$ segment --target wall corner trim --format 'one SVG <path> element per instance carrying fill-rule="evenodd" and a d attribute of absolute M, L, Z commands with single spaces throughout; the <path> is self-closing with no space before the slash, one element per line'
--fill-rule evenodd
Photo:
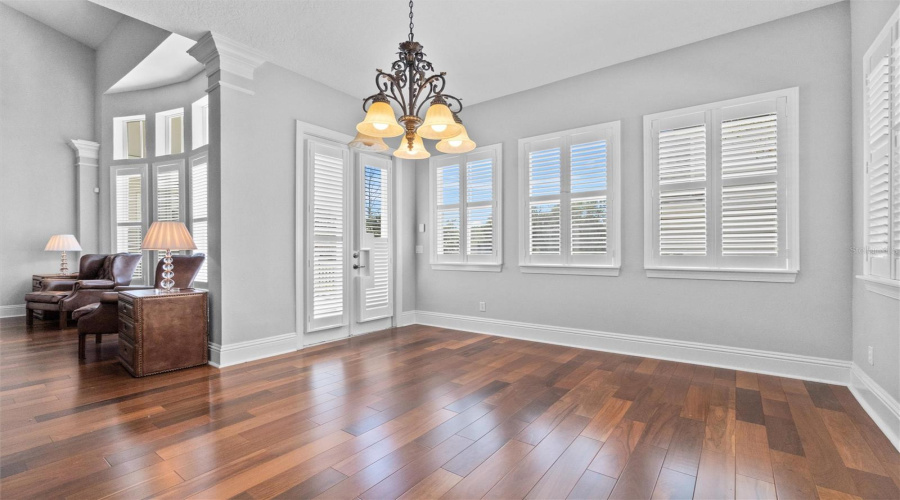
<path fill-rule="evenodd" d="M 213 342 L 209 342 L 210 355 L 209 362 L 212 366 L 220 368 L 297 351 L 297 333 L 287 333 L 238 343 L 221 345 Z"/>

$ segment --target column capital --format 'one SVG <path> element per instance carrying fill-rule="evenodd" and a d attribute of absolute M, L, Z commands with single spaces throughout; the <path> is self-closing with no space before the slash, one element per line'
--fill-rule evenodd
<path fill-rule="evenodd" d="M 255 70 L 269 58 L 263 52 L 214 32 L 206 32 L 188 52 L 192 56 L 206 67 L 206 73 L 207 77 L 213 77 L 216 72 L 230 73 L 249 80 L 253 79 Z"/>
<path fill-rule="evenodd" d="M 73 139 L 68 141 L 68 145 L 75 151 L 79 159 L 99 159 L 99 152 L 100 144 L 96 142 L 85 140 Z"/>

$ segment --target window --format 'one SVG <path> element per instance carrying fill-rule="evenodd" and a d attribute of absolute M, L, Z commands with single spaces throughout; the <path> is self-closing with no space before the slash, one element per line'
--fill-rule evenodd
<path fill-rule="evenodd" d="M 204 253 L 207 257 L 198 273 L 195 281 L 204 284 L 208 284 L 208 267 L 209 251 L 208 218 L 208 162 L 206 152 L 192 158 L 190 163 L 191 193 L 191 232 L 197 249 L 195 253 Z"/>
<path fill-rule="evenodd" d="M 114 219 L 113 223 L 114 253 L 141 253 L 141 245 L 148 223 L 147 199 L 145 195 L 147 188 L 147 165 L 128 166 L 114 167 L 112 179 L 112 194 Z M 133 279 L 140 283 L 143 279 L 143 265 L 141 261 L 134 272 Z"/>
<path fill-rule="evenodd" d="M 113 119 L 113 158 L 117 160 L 140 159 L 146 157 L 145 133 L 145 115 L 136 115 L 127 117 L 118 117 Z"/>
<path fill-rule="evenodd" d="M 645 116 L 645 266 L 652 277 L 794 282 L 798 268 L 798 106 L 797 88 L 718 103 Z"/>
<path fill-rule="evenodd" d="M 500 144 L 476 149 L 468 153 L 459 155 L 438 155 L 430 160 L 433 237 L 432 244 L 432 268 L 445 270 L 500 271 L 502 263 L 500 191 L 501 182 L 502 148 Z"/>
<path fill-rule="evenodd" d="M 192 104 L 192 149 L 197 149 L 209 143 L 209 112 L 208 95 L 204 95 L 203 97 Z"/>
<path fill-rule="evenodd" d="M 619 272 L 619 147 L 620 125 L 618 121 L 519 140 L 520 216 L 520 269 L 526 273 L 587 274 L 617 276 Z"/>
<path fill-rule="evenodd" d="M 900 26 L 897 11 L 866 53 L 864 60 L 864 141 L 865 189 L 864 206 L 865 262 L 864 269 L 865 277 L 871 281 L 881 280 L 894 287 L 892 296 L 896 296 L 900 278 Z"/>
<path fill-rule="evenodd" d="M 184 108 L 178 108 L 172 110 L 156 113 L 156 156 L 160 156 L 180 154 L 184 153 L 183 140 L 183 132 Z"/>

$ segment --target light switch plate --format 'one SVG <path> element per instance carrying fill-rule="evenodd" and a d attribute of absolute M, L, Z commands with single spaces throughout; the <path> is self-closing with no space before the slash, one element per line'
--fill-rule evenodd
<path fill-rule="evenodd" d="M 423 246 L 421 245 L 416 245 L 415 248 L 415 253 L 418 254 L 422 254 L 423 252 Z"/>

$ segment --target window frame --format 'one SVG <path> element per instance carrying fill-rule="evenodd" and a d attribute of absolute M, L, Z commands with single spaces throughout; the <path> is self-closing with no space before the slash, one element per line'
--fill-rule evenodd
<path fill-rule="evenodd" d="M 178 156 L 186 154 L 188 150 L 185 146 L 185 135 L 186 115 L 184 106 L 173 109 L 155 113 L 155 147 L 156 157 L 171 156 Z M 177 153 L 172 153 L 171 134 L 171 120 L 176 117 L 180 117 L 182 122 L 181 129 L 181 145 L 182 151 Z"/>
<path fill-rule="evenodd" d="M 799 269 L 799 87 L 785 89 L 658 113 L 644 115 L 644 266 L 648 277 L 745 281 L 757 281 L 794 283 Z M 722 188 L 731 182 L 722 180 L 721 151 L 721 122 L 749 115 L 745 114 L 730 115 L 737 107 L 755 108 L 771 107 L 774 102 L 774 109 L 784 117 L 784 124 L 778 123 L 778 172 L 774 178 L 778 181 L 779 210 L 779 250 L 784 252 L 785 265 L 781 267 L 754 266 L 750 257 L 722 257 L 721 238 Z M 666 123 L 666 128 L 688 126 L 701 123 L 706 124 L 706 181 L 700 181 L 707 189 L 706 201 L 707 255 L 702 257 L 688 256 L 659 256 L 658 223 L 659 186 L 657 170 L 658 124 L 662 122 Z"/>
<path fill-rule="evenodd" d="M 900 103 L 892 102 L 896 98 L 900 98 L 900 52 L 900 32 L 900 9 L 898 7 L 866 51 L 863 60 L 861 88 L 862 129 L 861 133 L 863 146 L 862 171 L 863 195 L 859 210 L 863 235 L 863 272 L 855 278 L 865 281 L 866 290 L 900 301 L 900 255 L 893 255 L 898 249 L 893 248 L 900 235 L 894 233 L 900 226 L 900 222 L 894 219 L 900 211 L 900 207 L 894 206 L 894 202 L 900 200 L 900 194 L 893 191 L 900 188 L 900 179 L 895 179 L 894 175 L 900 175 L 900 165 L 896 165 L 900 147 L 900 117 L 892 116 L 900 107 Z M 869 169 L 870 159 L 868 81 L 871 70 L 871 59 L 887 44 L 889 63 L 889 73 L 888 104 L 889 108 L 888 129 L 889 138 L 888 143 L 888 199 L 888 277 L 873 272 L 873 259 L 867 215 L 871 199 Z"/>
<path fill-rule="evenodd" d="M 621 122 L 619 120 L 525 138 L 518 139 L 519 215 L 519 267 L 521 272 L 531 274 L 591 275 L 616 277 L 620 274 L 621 263 Z M 594 135 L 606 141 L 607 154 L 606 175 L 606 206 L 607 250 L 603 257 L 594 258 L 594 263 L 588 258 L 571 254 L 571 228 L 564 223 L 568 220 L 571 224 L 571 200 L 579 198 L 591 198 L 586 194 L 574 195 L 570 192 L 571 182 L 571 161 L 565 161 L 570 157 L 572 145 L 588 142 L 575 142 L 577 137 Z M 560 211 L 560 257 L 529 255 L 529 226 L 531 202 L 544 200 L 559 199 Z M 530 197 L 529 151 L 553 148 L 560 147 L 560 194 Z"/>
<path fill-rule="evenodd" d="M 117 180 L 121 171 L 124 175 L 137 174 L 141 176 L 141 207 L 142 215 L 140 223 L 142 238 L 146 236 L 151 220 L 150 177 L 150 163 L 128 163 L 124 164 L 110 166 L 110 236 L 111 253 L 119 253 L 118 244 L 118 226 L 119 228 L 117 197 Z M 138 285 L 148 283 L 148 271 L 145 264 L 141 269 L 141 275 L 134 284 Z M 143 255 L 143 251 L 139 252 Z"/>
<path fill-rule="evenodd" d="M 135 115 L 118 117 L 113 117 L 113 161 L 141 161 L 147 159 L 147 143 L 146 114 Z M 128 123 L 135 122 L 141 122 L 141 144 L 142 156 L 134 158 L 128 157 Z"/>
<path fill-rule="evenodd" d="M 186 165 L 186 176 L 187 182 L 185 192 L 186 197 L 185 208 L 186 211 L 185 222 L 193 238 L 195 234 L 195 222 L 200 219 L 207 223 L 207 248 L 204 250 L 190 251 L 192 255 L 196 253 L 203 253 L 206 257 L 202 267 L 207 271 L 207 281 L 202 281 L 196 278 L 194 284 L 199 284 L 208 286 L 209 242 L 209 215 L 210 211 L 209 202 L 209 158 L 208 151 L 204 149 L 189 156 Z M 206 213 L 206 217 L 195 217 L 194 210 L 194 179 L 193 168 L 198 164 L 207 164 L 207 193 L 206 198 L 207 202 Z M 200 273 L 197 274 L 199 279 Z"/>
<path fill-rule="evenodd" d="M 430 263 L 433 270 L 448 271 L 497 272 L 502 271 L 503 257 L 502 174 L 503 168 L 502 143 L 479 147 L 467 153 L 457 154 L 444 154 L 433 156 L 429 159 L 429 222 L 433 227 L 430 237 Z M 459 201 L 456 205 L 459 211 L 459 245 L 460 251 L 458 255 L 437 255 L 438 230 L 437 221 L 438 210 L 436 194 L 437 184 L 437 169 L 455 164 L 459 166 Z M 469 206 L 473 208 L 492 206 L 492 255 L 468 255 L 467 218 Z M 488 158 L 492 159 L 492 196 L 490 202 L 468 202 L 466 190 L 467 182 L 468 164 Z"/>
<path fill-rule="evenodd" d="M 194 151 L 209 144 L 209 101 L 208 94 L 207 94 L 192 103 L 191 108 L 192 135 L 191 136 L 191 150 Z"/>

